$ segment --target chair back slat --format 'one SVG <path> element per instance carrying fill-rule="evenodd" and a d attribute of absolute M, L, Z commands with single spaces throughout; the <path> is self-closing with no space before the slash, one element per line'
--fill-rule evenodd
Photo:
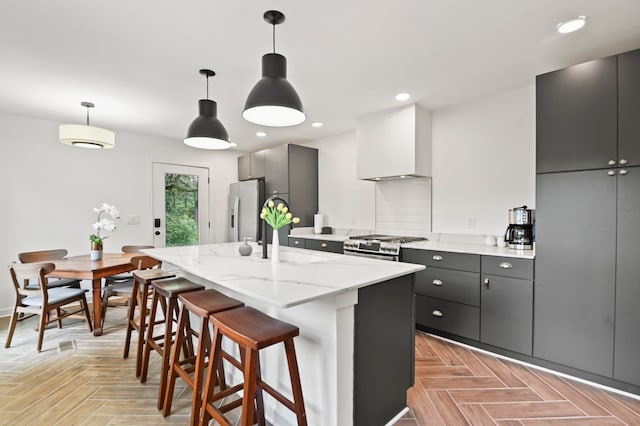
<path fill-rule="evenodd" d="M 25 296 L 42 295 L 46 304 L 47 296 L 47 279 L 46 275 L 50 273 L 55 269 L 55 265 L 52 263 L 28 263 L 26 264 L 13 264 L 9 266 L 10 273 L 16 292 L 18 296 Z M 39 288 L 29 289 L 22 286 L 21 284 L 26 282 L 38 282 Z"/>
<path fill-rule="evenodd" d="M 150 256 L 144 255 L 139 256 L 135 256 L 131 258 L 131 263 L 139 270 L 155 268 L 161 268 L 162 262 Z"/>
<path fill-rule="evenodd" d="M 147 249 L 156 248 L 152 245 L 126 245 L 121 247 L 121 249 L 123 253 L 140 253 L 142 249 Z"/>
<path fill-rule="evenodd" d="M 18 258 L 21 263 L 26 263 L 43 262 L 60 259 L 64 258 L 69 252 L 65 249 L 55 249 L 51 250 L 47 250 L 27 252 L 19 253 Z"/>

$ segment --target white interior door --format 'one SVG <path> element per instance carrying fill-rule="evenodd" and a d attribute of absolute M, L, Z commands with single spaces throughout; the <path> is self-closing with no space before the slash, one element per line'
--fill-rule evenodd
<path fill-rule="evenodd" d="M 153 163 L 153 209 L 154 247 L 179 246 L 209 243 L 209 229 L 210 225 L 209 212 L 209 172 L 207 168 L 160 163 Z"/>

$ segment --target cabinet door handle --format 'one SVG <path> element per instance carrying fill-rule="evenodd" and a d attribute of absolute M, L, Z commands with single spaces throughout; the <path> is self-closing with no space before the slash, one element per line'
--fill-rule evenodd
<path fill-rule="evenodd" d="M 324 241 L 321 245 L 321 247 L 326 248 L 327 247 L 327 243 L 324 243 Z"/>
<path fill-rule="evenodd" d="M 616 165 L 616 161 L 614 160 L 609 160 L 608 163 L 609 166 L 614 166 Z"/>
<path fill-rule="evenodd" d="M 436 317 L 440 317 L 439 318 L 444 316 L 444 315 L 440 310 L 436 309 L 432 311 L 432 315 Z"/>
<path fill-rule="evenodd" d="M 299 245 L 299 240 L 295 240 L 294 243 L 294 245 Z"/>
<path fill-rule="evenodd" d="M 512 269 L 513 267 L 513 265 L 509 262 L 501 262 L 499 265 L 500 268 L 507 269 Z"/>
<path fill-rule="evenodd" d="M 625 165 L 629 162 L 625 159 L 623 158 L 619 160 L 619 164 L 621 165 Z"/>
<path fill-rule="evenodd" d="M 489 278 L 485 278 L 483 282 L 485 289 L 489 289 L 489 287 L 490 283 Z"/>
<path fill-rule="evenodd" d="M 440 255 L 433 255 L 432 258 L 434 261 L 442 261 L 443 259 L 444 258 Z"/>
<path fill-rule="evenodd" d="M 615 170 L 610 170 L 606 173 L 610 176 L 614 176 L 615 174 Z"/>
<path fill-rule="evenodd" d="M 619 172 L 620 175 L 627 175 L 628 173 L 629 172 L 625 169 L 621 169 Z"/>
<path fill-rule="evenodd" d="M 438 279 L 434 279 L 432 283 L 434 284 L 432 285 L 438 286 L 442 286 L 443 284 L 443 282 L 442 281 Z"/>

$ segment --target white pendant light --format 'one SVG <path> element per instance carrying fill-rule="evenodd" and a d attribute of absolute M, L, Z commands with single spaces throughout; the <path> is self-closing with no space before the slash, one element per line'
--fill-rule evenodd
<path fill-rule="evenodd" d="M 66 144 L 78 147 L 94 149 L 111 149 L 115 147 L 115 139 L 114 132 L 110 130 L 90 125 L 89 118 L 89 109 L 94 108 L 95 104 L 88 102 L 81 102 L 81 106 L 86 107 L 87 109 L 86 125 L 72 124 L 64 124 L 59 126 L 59 136 L 60 142 Z"/>
<path fill-rule="evenodd" d="M 264 13 L 264 20 L 273 26 L 273 53 L 265 54 L 262 58 L 262 78 L 256 84 L 248 95 L 242 116 L 248 121 L 260 125 L 276 127 L 292 126 L 302 123 L 306 118 L 301 101 L 296 91 L 287 79 L 286 58 L 282 55 L 275 53 L 275 26 L 285 21 L 285 15 L 278 11 L 271 10 Z"/>

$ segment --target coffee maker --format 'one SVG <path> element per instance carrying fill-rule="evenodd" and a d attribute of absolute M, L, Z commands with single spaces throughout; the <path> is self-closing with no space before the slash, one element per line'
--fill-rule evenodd
<path fill-rule="evenodd" d="M 527 209 L 526 205 L 514 208 L 509 210 L 509 225 L 505 233 L 505 241 L 510 249 L 533 249 L 534 237 L 534 232 L 535 212 L 531 209 Z"/>

